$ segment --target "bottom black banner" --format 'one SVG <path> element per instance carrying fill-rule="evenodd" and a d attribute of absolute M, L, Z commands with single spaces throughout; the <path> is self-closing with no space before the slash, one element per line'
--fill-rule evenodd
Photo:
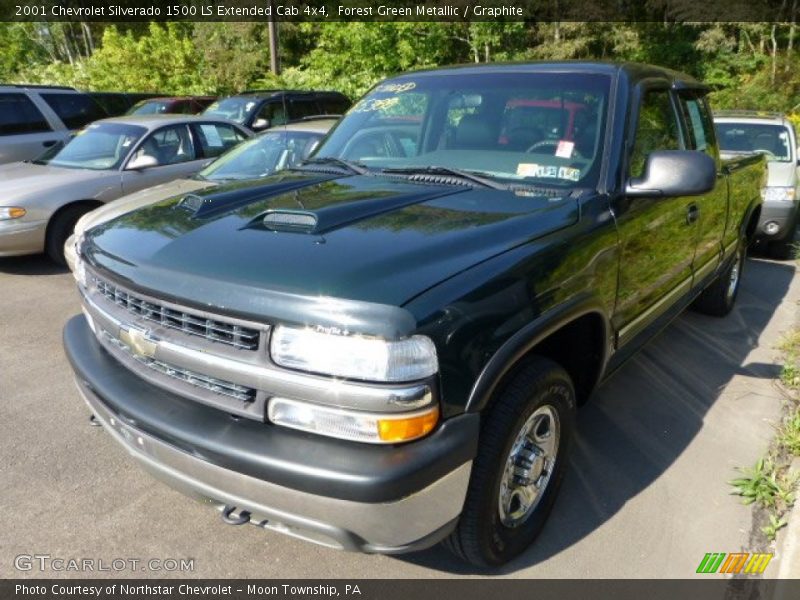
<path fill-rule="evenodd" d="M 54 580 L 0 580 L 0 599 L 5 600 L 84 600 L 88 598 L 132 600 L 158 598 L 256 600 L 270 599 L 293 600 L 344 598 L 355 600 L 442 600 L 453 598 L 460 600 L 481 600 L 501 596 L 505 600 L 523 599 L 550 600 L 604 598 L 639 600 L 708 599 L 787 600 L 800 597 L 800 580 L 770 580 L 747 578 L 725 578 L 717 576 L 713 579 L 673 580 L 530 580 L 514 579 L 404 580 L 191 580 L 169 579 L 160 580 L 112 579 Z"/>

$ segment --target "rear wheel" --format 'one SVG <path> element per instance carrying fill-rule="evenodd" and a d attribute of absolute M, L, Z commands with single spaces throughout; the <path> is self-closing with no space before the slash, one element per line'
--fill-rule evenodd
<path fill-rule="evenodd" d="M 746 244 L 743 239 L 737 247 L 735 255 L 728 265 L 712 284 L 703 291 L 694 302 L 692 307 L 699 312 L 713 316 L 721 317 L 727 315 L 732 309 L 737 298 L 744 266 L 746 251 Z"/>
<path fill-rule="evenodd" d="M 535 357 L 528 361 L 499 396 L 486 416 L 481 433 L 479 453 L 474 462 L 468 491 L 461 517 L 455 530 L 443 543 L 457 556 L 477 566 L 496 566 L 507 562 L 526 550 L 542 530 L 551 510 L 565 472 L 567 452 L 574 428 L 575 394 L 569 375 L 557 364 L 545 358 Z"/>
<path fill-rule="evenodd" d="M 67 207 L 61 210 L 53 217 L 48 225 L 45 243 L 45 251 L 48 257 L 54 262 L 62 266 L 66 265 L 66 260 L 64 254 L 64 245 L 69 236 L 73 233 L 76 224 L 80 217 L 94 208 L 94 206 L 82 204 Z"/>

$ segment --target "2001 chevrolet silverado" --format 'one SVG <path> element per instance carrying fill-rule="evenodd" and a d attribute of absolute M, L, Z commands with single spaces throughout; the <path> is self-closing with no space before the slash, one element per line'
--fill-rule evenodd
<path fill-rule="evenodd" d="M 217 507 L 229 524 L 248 522 L 326 545 L 376 553 L 411 551 L 444 540 L 449 548 L 475 565 L 499 565 L 525 550 L 544 526 L 564 475 L 575 412 L 601 380 L 688 305 L 719 317 L 729 312 L 736 298 L 748 241 L 758 222 L 765 165 L 758 155 L 721 164 L 704 86 L 686 76 L 650 66 L 593 62 L 472 66 L 412 73 L 378 84 L 354 107 L 301 168 L 258 181 L 238 182 L 171 198 L 88 229 L 79 241 L 76 271 L 85 314 L 67 322 L 63 340 L 81 392 L 98 421 L 150 472 L 173 486 Z"/>

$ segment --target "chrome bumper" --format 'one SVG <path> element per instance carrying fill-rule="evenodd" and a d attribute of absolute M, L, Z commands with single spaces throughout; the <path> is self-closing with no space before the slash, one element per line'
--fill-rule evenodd
<path fill-rule="evenodd" d="M 96 418 L 112 436 L 119 443 L 153 476 L 187 495 L 221 510 L 228 505 L 251 513 L 250 522 L 262 527 L 329 547 L 345 550 L 378 553 L 397 553 L 421 549 L 437 543 L 452 530 L 461 511 L 470 475 L 471 461 L 467 462 L 418 492 L 394 502 L 382 503 L 367 503 L 320 496 L 280 486 L 212 464 L 174 447 L 124 422 L 107 408 L 100 398 L 78 379 L 78 389 Z"/>

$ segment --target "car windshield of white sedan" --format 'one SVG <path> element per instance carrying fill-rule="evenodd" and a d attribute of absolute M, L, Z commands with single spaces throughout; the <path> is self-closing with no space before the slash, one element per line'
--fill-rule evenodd
<path fill-rule="evenodd" d="M 559 187 L 594 187 L 599 177 L 610 82 L 610 76 L 594 73 L 532 73 L 521 70 L 517 72 L 468 72 L 449 74 L 413 74 L 379 84 L 352 108 L 315 154 L 312 162 L 343 160 L 379 172 L 411 176 L 421 173 L 458 176 L 478 175 L 499 185 L 529 184 Z"/>
<path fill-rule="evenodd" d="M 204 111 L 203 115 L 229 119 L 242 125 L 246 122 L 256 109 L 259 103 L 256 99 L 245 97 L 230 97 L 213 103 Z"/>
<path fill-rule="evenodd" d="M 79 133 L 52 157 L 40 159 L 37 163 L 61 167 L 99 170 L 116 169 L 121 165 L 138 141 L 147 132 L 145 128 L 137 126 L 117 123 L 102 122 L 91 124 Z"/>
<path fill-rule="evenodd" d="M 305 131 L 272 131 L 256 137 L 234 148 L 198 174 L 197 178 L 213 181 L 249 179 L 263 177 L 282 169 L 295 167 L 304 159 L 322 137 L 323 134 Z"/>
<path fill-rule="evenodd" d="M 768 124 L 723 122 L 716 124 L 720 145 L 723 152 L 741 153 L 761 153 L 766 155 L 769 160 L 781 162 L 791 162 L 790 133 L 786 126 Z"/>

